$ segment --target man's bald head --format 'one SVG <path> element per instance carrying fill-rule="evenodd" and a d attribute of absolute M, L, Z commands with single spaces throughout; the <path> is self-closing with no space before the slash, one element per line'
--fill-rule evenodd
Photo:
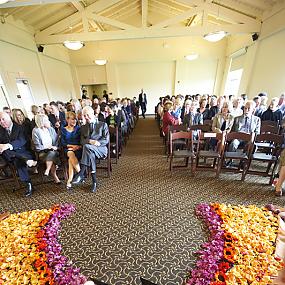
<path fill-rule="evenodd" d="M 11 118 L 8 113 L 4 112 L 0 112 L 0 125 L 4 128 L 6 129 L 10 127 L 11 126 L 12 122 Z"/>

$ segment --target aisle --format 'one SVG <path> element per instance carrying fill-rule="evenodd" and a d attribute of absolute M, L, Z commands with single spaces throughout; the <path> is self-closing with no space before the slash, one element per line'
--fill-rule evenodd
<path fill-rule="evenodd" d="M 13 212 L 18 212 L 30 209 L 49 207 L 57 203 L 74 203 L 77 209 L 76 213 L 64 222 L 61 234 L 61 242 L 63 246 L 64 254 L 78 266 L 86 276 L 95 276 L 99 279 L 112 285 L 133 285 L 140 284 L 139 275 L 161 285 L 178 285 L 183 283 L 187 269 L 195 264 L 195 252 L 206 238 L 202 223 L 196 217 L 193 212 L 195 204 L 216 201 L 236 204 L 240 203 L 262 205 L 271 202 L 282 204 L 284 199 L 275 198 L 269 186 L 265 184 L 257 184 L 258 178 L 241 183 L 238 177 L 222 175 L 222 181 L 215 180 L 213 173 L 198 173 L 196 177 L 192 178 L 189 171 L 176 172 L 170 177 L 162 143 L 156 123 L 153 118 L 140 119 L 124 150 L 118 165 L 114 165 L 112 175 L 110 179 L 103 177 L 105 173 L 100 173 L 98 180 L 99 185 L 97 194 L 89 193 L 89 184 L 85 185 L 70 194 L 63 187 L 59 187 L 52 184 L 38 187 L 31 199 L 23 198 L 21 192 L 11 193 L 11 184 L 1 186 L 1 196 L 0 207 Z"/>

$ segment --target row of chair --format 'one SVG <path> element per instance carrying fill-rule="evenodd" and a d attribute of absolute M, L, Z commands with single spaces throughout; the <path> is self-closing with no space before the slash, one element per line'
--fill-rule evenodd
<path fill-rule="evenodd" d="M 247 174 L 260 175 L 266 177 L 270 177 L 269 184 L 272 184 L 277 166 L 279 157 L 282 150 L 283 136 L 278 134 L 268 133 L 264 133 L 257 135 L 253 133 L 249 134 L 239 132 L 223 133 L 217 133 L 204 131 L 196 127 L 187 131 L 169 131 L 169 148 L 170 170 L 172 174 L 173 168 L 184 167 L 188 167 L 190 160 L 191 164 L 191 172 L 193 176 L 197 169 L 204 170 L 215 170 L 217 179 L 222 171 L 231 171 L 242 174 L 241 179 L 243 182 Z M 242 147 L 236 151 L 230 151 L 229 146 L 233 140 L 240 140 Z M 266 168 L 261 170 L 253 169 L 254 165 L 253 162 L 266 163 Z M 181 163 L 174 165 L 174 158 L 184 159 L 185 164 L 181 165 Z M 236 166 L 232 165 L 234 161 L 239 161 Z"/>

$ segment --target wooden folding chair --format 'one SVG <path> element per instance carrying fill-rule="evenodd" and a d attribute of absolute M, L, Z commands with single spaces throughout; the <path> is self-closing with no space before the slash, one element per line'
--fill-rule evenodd
<path fill-rule="evenodd" d="M 119 157 L 119 134 L 118 127 L 109 126 L 110 140 L 110 142 L 111 158 L 115 158 L 115 164 L 117 164 Z"/>
<path fill-rule="evenodd" d="M 189 158 L 191 162 L 191 174 L 194 175 L 196 166 L 195 161 L 196 157 L 196 153 L 194 149 L 194 135 L 195 135 L 194 131 L 184 132 L 180 132 L 170 133 L 170 155 L 169 153 L 170 161 L 170 170 L 172 175 L 172 173 L 174 168 L 188 167 L 189 163 Z M 176 145 L 175 141 L 177 140 L 181 140 L 181 139 L 185 140 L 186 144 L 185 149 L 176 149 Z M 173 161 L 175 158 L 184 159 L 185 159 L 185 165 L 173 165 Z"/>
<path fill-rule="evenodd" d="M 109 139 L 109 142 L 107 146 L 108 150 L 108 153 L 106 158 L 101 158 L 96 160 L 98 160 L 98 164 L 96 165 L 96 169 L 102 169 L 107 170 L 107 176 L 110 177 L 111 175 L 112 168 L 111 157 L 111 144 Z M 106 162 L 105 165 L 102 165 L 101 162 L 104 161 Z"/>
<path fill-rule="evenodd" d="M 209 146 L 210 144 L 210 140 L 216 140 L 216 145 L 214 149 L 212 149 L 206 150 L 201 148 L 202 144 L 200 142 L 199 147 L 199 149 L 197 153 L 196 165 L 196 169 L 207 170 L 216 171 L 216 178 L 218 178 L 221 170 L 223 153 L 224 152 L 225 140 L 225 133 L 204 132 L 204 134 L 202 131 L 200 138 L 201 141 L 207 142 Z M 206 164 L 200 164 L 199 161 L 202 157 L 206 163 L 209 158 L 213 162 L 210 164 L 204 163 Z"/>
<path fill-rule="evenodd" d="M 250 133 L 250 134 L 239 132 L 231 132 L 226 135 L 225 146 L 225 150 L 223 154 L 222 161 L 222 165 L 221 172 L 228 171 L 239 173 L 241 172 L 242 174 L 241 180 L 244 181 L 246 172 L 248 168 L 250 160 L 251 154 L 253 150 L 254 143 L 255 133 Z M 240 148 L 236 151 L 229 151 L 229 147 L 231 143 L 231 142 L 236 139 L 242 142 Z M 228 167 L 222 167 L 227 164 L 226 162 L 232 161 L 236 161 L 238 159 L 239 163 L 237 167 L 232 167 L 232 165 L 228 165 Z"/>
<path fill-rule="evenodd" d="M 269 182 L 270 186 L 272 184 L 280 155 L 282 150 L 283 136 L 276 134 L 267 133 L 261 134 L 256 136 L 255 140 L 255 144 L 260 143 L 260 144 L 265 143 L 269 146 L 265 148 L 256 148 L 255 152 L 251 153 L 249 167 L 246 171 L 245 175 L 249 174 L 261 176 L 266 177 L 270 177 Z M 266 168 L 263 172 L 262 170 L 250 169 L 253 162 L 263 163 L 267 164 Z"/>

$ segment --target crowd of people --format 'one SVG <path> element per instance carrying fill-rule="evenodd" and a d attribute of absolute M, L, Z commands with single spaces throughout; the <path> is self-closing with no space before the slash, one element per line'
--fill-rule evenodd
<path fill-rule="evenodd" d="M 26 184 L 26 189 L 25 196 L 31 196 L 33 192 L 33 188 L 29 168 L 37 173 L 37 166 L 40 161 L 45 167 L 44 176 L 51 176 L 56 184 L 62 183 L 57 174 L 57 171 L 62 162 L 61 155 L 65 156 L 68 162 L 68 178 L 66 182 L 66 189 L 70 189 L 74 186 L 79 185 L 84 181 L 88 169 L 90 170 L 92 179 L 91 192 L 96 192 L 96 159 L 106 158 L 108 154 L 108 147 L 109 141 L 114 139 L 109 132 L 109 126 L 118 127 L 119 154 L 128 135 L 134 127 L 138 116 L 138 107 L 135 101 L 127 98 L 114 100 L 110 101 L 106 96 L 100 99 L 97 96 L 91 100 L 85 93 L 81 100 L 73 99 L 66 103 L 53 101 L 42 106 L 31 105 L 32 118 L 28 118 L 21 109 L 11 109 L 5 106 L 0 114 L 0 160 L 5 163 L 12 165 L 16 170 L 21 181 Z M 9 176 L 6 168 L 2 168 L 2 175 Z"/>
<path fill-rule="evenodd" d="M 156 107 L 156 117 L 159 123 L 162 136 L 167 137 L 169 132 L 169 126 L 184 125 L 186 129 L 190 129 L 194 125 L 201 125 L 205 124 L 210 126 L 210 131 L 218 133 L 228 133 L 232 131 L 237 132 L 260 134 L 262 122 L 267 121 L 272 121 L 282 129 L 284 124 L 285 110 L 285 94 L 281 94 L 280 98 L 276 97 L 269 100 L 266 93 L 261 93 L 250 101 L 245 94 L 238 96 L 214 96 L 196 94 L 192 96 L 188 95 L 184 97 L 180 95 L 170 97 L 170 96 L 161 97 Z M 282 195 L 282 184 L 285 179 L 285 152 L 282 152 L 280 162 L 284 161 L 283 168 L 281 167 L 280 178 L 276 186 L 276 195 Z M 229 146 L 229 151 L 236 151 L 244 142 L 234 139 Z M 227 163 L 232 163 L 232 160 Z M 282 168 L 284 173 L 284 176 L 282 172 Z"/>

